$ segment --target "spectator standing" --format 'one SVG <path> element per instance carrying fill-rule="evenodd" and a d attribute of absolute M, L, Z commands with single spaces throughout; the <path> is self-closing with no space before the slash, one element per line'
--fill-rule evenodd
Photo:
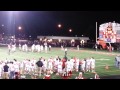
<path fill-rule="evenodd" d="M 9 79 L 8 75 L 9 67 L 6 62 L 5 65 L 3 67 L 4 75 L 4 79 Z"/>
<path fill-rule="evenodd" d="M 41 60 L 41 57 L 37 63 L 36 63 L 38 67 L 38 73 L 41 77 L 41 74 L 43 63 Z"/>

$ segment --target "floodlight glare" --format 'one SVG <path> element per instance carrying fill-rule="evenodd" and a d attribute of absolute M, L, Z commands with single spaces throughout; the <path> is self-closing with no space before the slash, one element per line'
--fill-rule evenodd
<path fill-rule="evenodd" d="M 20 30 L 23 28 L 20 26 L 17 28 Z"/>

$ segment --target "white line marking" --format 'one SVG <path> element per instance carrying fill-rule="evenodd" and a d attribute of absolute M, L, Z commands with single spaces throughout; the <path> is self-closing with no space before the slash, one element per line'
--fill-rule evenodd
<path fill-rule="evenodd" d="M 109 60 L 111 59 L 106 59 L 103 58 L 99 59 L 95 59 L 98 60 Z"/>

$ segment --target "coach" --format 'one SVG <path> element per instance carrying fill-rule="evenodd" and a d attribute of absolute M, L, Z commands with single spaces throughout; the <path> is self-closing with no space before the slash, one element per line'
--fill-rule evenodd
<path fill-rule="evenodd" d="M 38 62 L 36 64 L 38 67 L 38 73 L 41 77 L 41 74 L 43 63 L 41 60 L 41 57 Z"/>

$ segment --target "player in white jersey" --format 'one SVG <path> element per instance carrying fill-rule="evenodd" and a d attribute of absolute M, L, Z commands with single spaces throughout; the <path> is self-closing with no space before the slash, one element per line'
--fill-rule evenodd
<path fill-rule="evenodd" d="M 67 50 L 68 52 L 67 48 L 64 49 L 65 53 L 65 56 L 67 56 Z"/>
<path fill-rule="evenodd" d="M 8 52 L 9 56 L 12 49 L 12 45 L 10 44 L 8 44 Z"/>
<path fill-rule="evenodd" d="M 19 45 L 19 49 L 21 52 L 22 47 L 20 43 Z"/>
<path fill-rule="evenodd" d="M 51 71 L 53 68 L 53 61 L 51 57 L 49 60 L 48 58 L 48 69 Z"/>
<path fill-rule="evenodd" d="M 90 65 L 91 61 L 90 58 L 87 58 L 86 63 L 86 71 L 89 71 L 90 73 Z"/>
<path fill-rule="evenodd" d="M 61 44 L 61 50 L 64 50 L 63 46 Z"/>
<path fill-rule="evenodd" d="M 59 60 L 57 58 L 54 62 L 54 71 L 57 72 Z"/>
<path fill-rule="evenodd" d="M 16 44 L 14 44 L 14 53 L 16 50 Z"/>
<path fill-rule="evenodd" d="M 43 52 L 43 45 L 40 46 L 41 52 Z"/>
<path fill-rule="evenodd" d="M 15 69 L 15 67 L 12 61 L 10 67 L 9 65 L 10 71 L 10 79 L 14 79 Z"/>
<path fill-rule="evenodd" d="M 54 57 L 53 62 L 53 68 L 55 65 L 56 57 L 55 59 Z"/>
<path fill-rule="evenodd" d="M 51 45 L 49 45 L 49 51 L 51 51 Z"/>
<path fill-rule="evenodd" d="M 28 73 L 31 74 L 34 72 L 34 68 L 33 64 L 31 60 L 28 60 Z"/>
<path fill-rule="evenodd" d="M 40 45 L 38 44 L 37 48 L 37 52 L 40 52 Z"/>
<path fill-rule="evenodd" d="M 27 52 L 28 51 L 28 47 L 26 43 L 25 45 L 25 51 Z"/>
<path fill-rule="evenodd" d="M 75 65 L 75 69 L 78 73 L 79 63 L 79 59 L 76 59 Z"/>
<path fill-rule="evenodd" d="M 20 65 L 20 74 L 22 75 L 24 72 L 23 68 L 24 70 L 24 62 L 21 62 Z"/>
<path fill-rule="evenodd" d="M 45 46 L 45 53 L 47 53 L 47 48 L 48 48 L 46 44 Z"/>
<path fill-rule="evenodd" d="M 12 52 L 15 52 L 16 50 L 16 45 L 14 43 L 12 46 Z"/>
<path fill-rule="evenodd" d="M 19 67 L 18 63 L 16 63 L 14 64 L 15 72 L 15 73 L 19 73 L 20 69 L 19 71 Z"/>
<path fill-rule="evenodd" d="M 22 50 L 24 53 L 25 49 L 25 45 L 22 45 Z"/>
<path fill-rule="evenodd" d="M 38 50 L 38 45 L 35 45 L 35 52 L 39 51 Z"/>
<path fill-rule="evenodd" d="M 59 75 L 62 74 L 62 64 L 61 60 L 59 60 L 58 65 L 58 71 Z"/>
<path fill-rule="evenodd" d="M 73 71 L 74 63 L 74 59 L 71 59 L 70 62 L 71 71 Z"/>
<path fill-rule="evenodd" d="M 68 74 L 71 70 L 71 61 L 69 59 L 66 63 L 66 70 Z"/>
<path fill-rule="evenodd" d="M 47 68 L 47 62 L 44 58 L 43 63 L 43 71 L 46 72 Z"/>
<path fill-rule="evenodd" d="M 28 64 L 28 60 L 27 59 L 25 60 L 24 61 L 25 68 L 24 69 L 25 73 L 28 73 L 28 68 L 29 68 Z"/>
<path fill-rule="evenodd" d="M 31 69 L 31 63 L 29 59 L 26 66 L 27 68 L 27 73 L 30 73 Z"/>
<path fill-rule="evenodd" d="M 81 64 L 81 68 L 82 72 L 85 72 L 86 60 L 87 59 L 85 59 L 81 61 L 82 63 Z"/>
<path fill-rule="evenodd" d="M 44 60 L 44 58 L 42 56 L 41 59 L 42 63 Z"/>
<path fill-rule="evenodd" d="M 35 45 L 34 43 L 31 47 L 32 52 L 36 51 L 35 50 Z"/>
<path fill-rule="evenodd" d="M 2 66 L 6 65 L 5 64 L 5 62 L 4 61 L 0 61 L 2 62 Z"/>
<path fill-rule="evenodd" d="M 95 60 L 92 56 L 91 61 L 91 68 L 92 72 L 95 72 Z"/>
<path fill-rule="evenodd" d="M 7 61 L 7 64 L 9 68 L 8 71 L 8 76 L 10 74 L 10 70 L 11 64 L 10 65 L 9 61 Z"/>
<path fill-rule="evenodd" d="M 22 72 L 24 75 L 25 72 L 26 60 L 25 58 L 22 62 L 23 63 L 23 67 Z"/>
<path fill-rule="evenodd" d="M 32 62 L 35 66 L 36 65 L 36 61 L 37 62 L 33 57 Z"/>
<path fill-rule="evenodd" d="M 78 44 L 77 46 L 77 50 L 79 50 L 80 49 Z"/>
<path fill-rule="evenodd" d="M 35 72 L 36 68 L 36 60 L 33 58 L 31 61 L 31 72 Z"/>
<path fill-rule="evenodd" d="M 35 73 L 37 69 L 36 62 L 37 62 L 33 57 L 32 62 L 33 67 L 32 65 L 33 69 L 34 67 L 34 71 Z"/>

